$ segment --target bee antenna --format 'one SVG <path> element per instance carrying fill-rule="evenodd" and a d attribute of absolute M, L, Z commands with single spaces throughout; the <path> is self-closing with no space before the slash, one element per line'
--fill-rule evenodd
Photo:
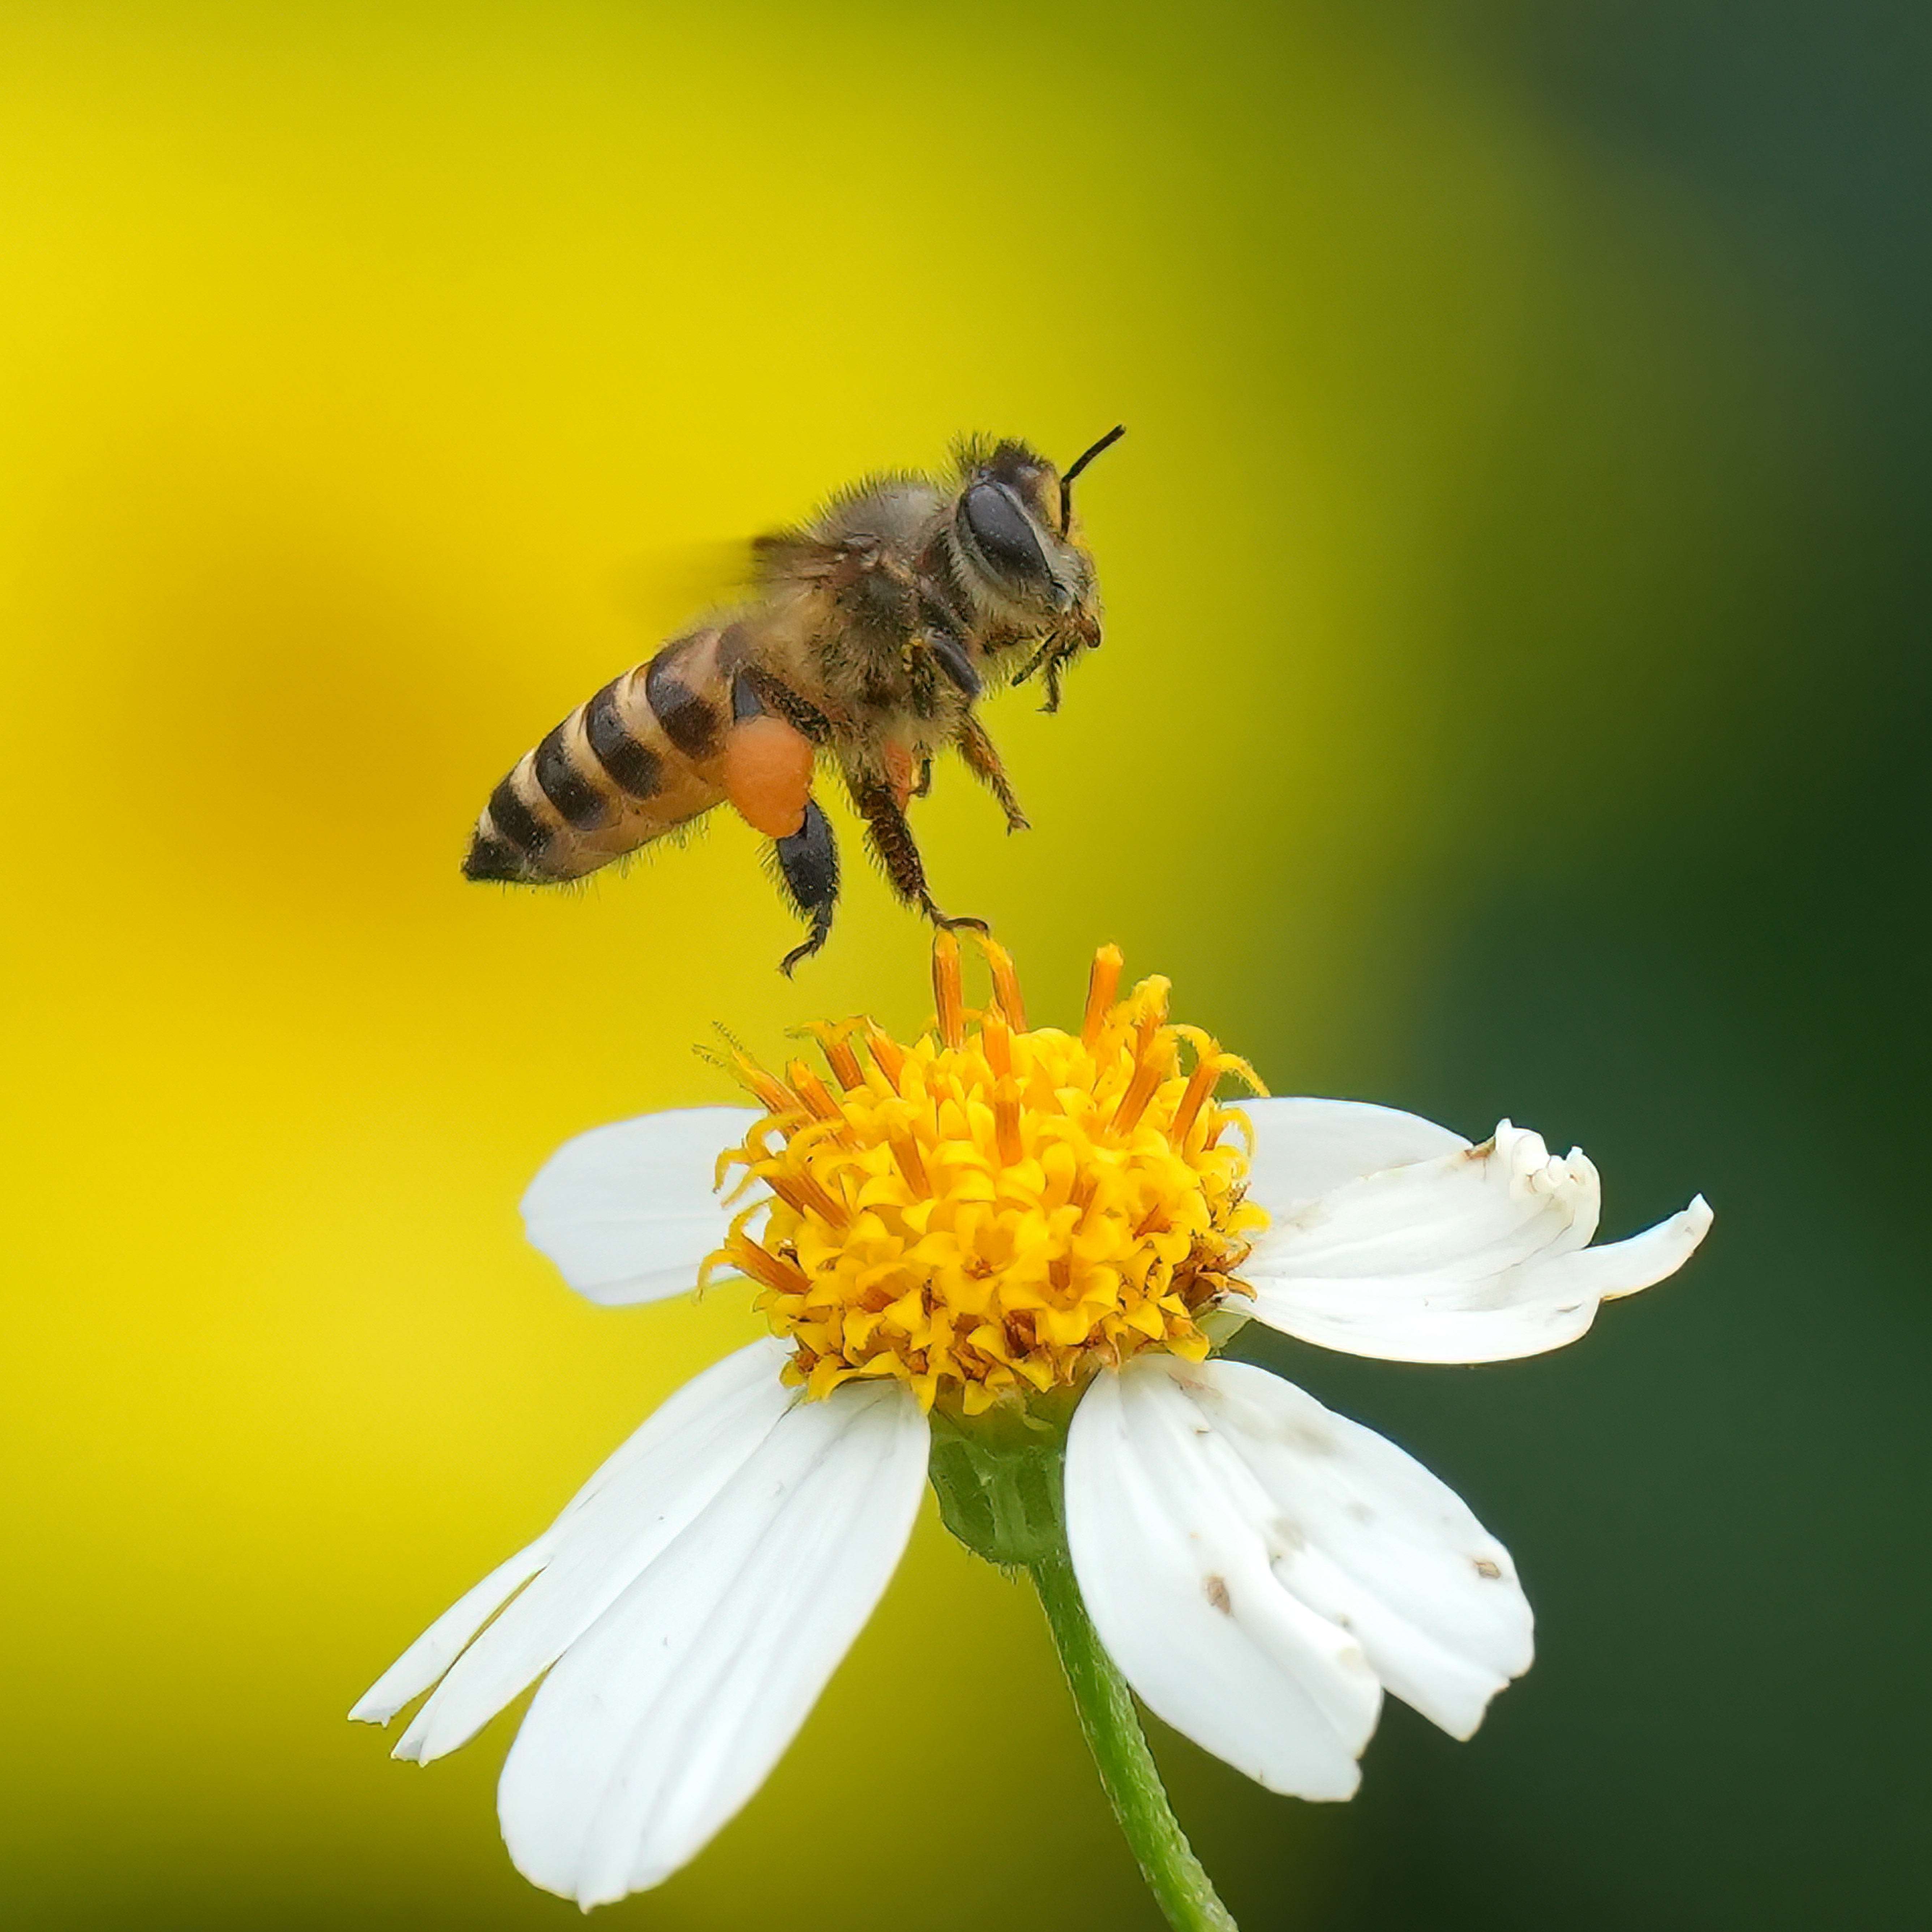
<path fill-rule="evenodd" d="M 1060 487 L 1061 516 L 1061 536 L 1066 536 L 1070 526 L 1072 484 L 1094 459 L 1126 434 L 1125 424 L 1118 424 L 1080 455 L 1062 475 Z"/>

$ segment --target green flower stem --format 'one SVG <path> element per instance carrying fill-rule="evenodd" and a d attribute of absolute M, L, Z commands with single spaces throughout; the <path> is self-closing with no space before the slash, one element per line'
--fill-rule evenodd
<path fill-rule="evenodd" d="M 1036 1557 L 1029 1565 L 1104 1790 L 1143 1875 L 1170 1924 L 1178 1932 L 1237 1932 L 1236 1926 L 1181 1832 L 1144 1739 L 1127 1685 L 1102 1645 L 1085 1610 L 1064 1546 L 1060 1550 Z"/>

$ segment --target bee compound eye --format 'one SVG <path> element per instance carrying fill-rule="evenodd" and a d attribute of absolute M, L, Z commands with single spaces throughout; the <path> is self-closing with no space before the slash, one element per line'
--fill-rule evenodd
<path fill-rule="evenodd" d="M 971 544 L 992 572 L 1011 586 L 1048 592 L 1056 588 L 1052 571 L 1031 522 L 1010 490 L 998 483 L 982 482 L 969 487 L 962 500 L 958 514 Z"/>

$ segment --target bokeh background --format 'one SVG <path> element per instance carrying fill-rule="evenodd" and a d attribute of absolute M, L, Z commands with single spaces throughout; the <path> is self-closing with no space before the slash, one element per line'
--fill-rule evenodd
<path fill-rule="evenodd" d="M 1052 719 L 1015 696 L 990 715 L 1037 829 L 1010 842 L 956 769 L 921 810 L 937 888 L 1018 950 L 1039 1014 L 1075 1011 L 1095 942 L 1164 973 L 1277 1090 L 1347 1094 L 1417 1108 L 1479 1136 L 1508 1114 L 1581 1142 L 1620 1234 L 1708 1192 L 1719 1210 L 1706 1252 L 1556 1357 L 1487 1370 L 1429 1370 L 1253 1345 L 1335 1405 L 1384 1430 L 1456 1484 L 1518 1553 L 1540 1618 L 1540 1660 L 1472 1743 L 1454 1745 L 1393 1706 L 1352 1805 L 1312 1809 L 1264 1794 L 1166 1734 L 1177 1803 L 1250 1932 L 1282 1928 L 1882 1925 L 1910 1922 L 1906 1833 L 1923 1827 L 1925 1283 L 1923 520 L 1931 320 L 1923 220 L 1932 16 L 1921 5 L 1604 0 L 812 5 L 12 1 L 0 22 L 0 566 L 12 826 L 5 994 L 8 1748 L 0 1766 L 0 1891 L 35 1928 L 562 1928 L 571 1907 L 530 1890 L 502 1855 L 491 1808 L 509 1721 L 426 1773 L 342 1720 L 365 1684 L 434 1612 L 543 1523 L 596 1462 L 692 1370 L 754 1331 L 740 1299 L 599 1312 L 524 1248 L 514 1212 L 546 1154 L 580 1128 L 656 1106 L 729 1097 L 688 1048 L 720 1020 L 768 1052 L 800 1019 L 868 1008 L 896 1026 L 924 1006 L 925 937 L 860 866 L 833 945 L 788 987 L 772 969 L 792 929 L 741 826 L 576 895 L 506 894 L 460 880 L 469 823 L 510 760 L 729 580 L 736 544 L 833 486 L 991 428 L 1069 455 L 1118 418 L 1084 503 L 1108 596 L 1108 644 Z M 607 1923 L 1153 1927 L 1086 1765 L 1030 1599 L 922 1524 L 906 1568 L 764 1793 L 692 1868 Z"/>

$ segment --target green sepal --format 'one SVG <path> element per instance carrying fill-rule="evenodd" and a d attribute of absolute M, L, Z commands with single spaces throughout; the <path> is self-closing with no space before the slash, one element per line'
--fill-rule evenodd
<path fill-rule="evenodd" d="M 1064 1442 L 1071 1408 L 1061 1403 L 1028 1406 L 1002 1403 L 978 1418 L 966 1418 L 934 1408 L 928 1473 L 946 1527 L 966 1548 L 1003 1569 L 1028 1568 L 1064 1553 L 1063 1498 Z"/>

